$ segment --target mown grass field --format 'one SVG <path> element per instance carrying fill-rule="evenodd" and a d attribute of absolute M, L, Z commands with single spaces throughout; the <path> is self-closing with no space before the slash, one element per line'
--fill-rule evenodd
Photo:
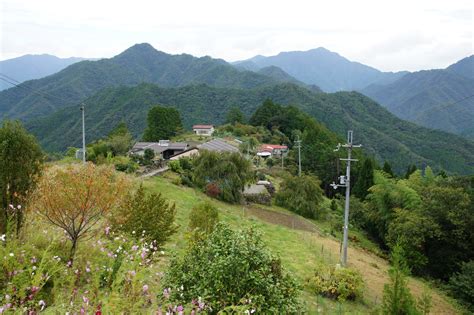
<path fill-rule="evenodd" d="M 338 264 L 340 244 L 337 239 L 325 233 L 327 225 L 316 222 L 316 232 L 311 232 L 306 229 L 298 230 L 298 225 L 280 224 L 273 218 L 269 219 L 265 216 L 254 215 L 258 208 L 238 205 L 231 205 L 209 198 L 204 194 L 194 189 L 173 184 L 169 174 L 164 177 L 153 177 L 143 181 L 144 186 L 151 191 L 160 192 L 177 206 L 177 222 L 180 226 L 180 230 L 167 245 L 167 251 L 180 253 L 186 245 L 186 230 L 190 211 L 196 203 L 206 200 L 212 203 L 219 209 L 220 219 L 237 229 L 253 226 L 257 227 L 263 233 L 265 242 L 274 253 L 279 255 L 285 268 L 296 278 L 302 289 L 301 299 L 308 313 L 337 314 L 367 314 L 376 308 L 382 300 L 384 284 L 389 280 L 387 272 L 389 266 L 387 261 L 368 250 L 364 249 L 360 246 L 349 247 L 349 266 L 359 271 L 363 277 L 365 284 L 364 296 L 363 300 L 354 302 L 338 302 L 315 295 L 306 284 L 307 280 L 313 273 L 319 264 Z M 415 279 L 410 279 L 410 287 L 415 296 L 419 296 L 426 290 L 432 294 L 432 314 L 455 314 L 460 313 L 459 308 L 448 298 L 422 281 Z M 267 211 L 274 211 L 278 214 L 286 214 L 293 217 L 288 211 L 275 207 L 263 207 Z M 364 242 L 363 247 L 374 246 L 359 233 L 352 233 Z M 306 220 L 299 217 L 296 220 Z"/>

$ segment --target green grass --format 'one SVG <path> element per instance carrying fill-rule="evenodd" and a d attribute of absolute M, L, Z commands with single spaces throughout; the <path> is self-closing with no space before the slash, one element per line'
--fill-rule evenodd
<path fill-rule="evenodd" d="M 350 312 L 352 314 L 365 314 L 372 308 L 364 302 L 337 302 L 317 296 L 305 287 L 305 280 L 311 276 L 318 264 L 336 264 L 338 260 L 329 250 L 325 250 L 324 246 L 318 243 L 309 232 L 299 231 L 272 224 L 247 216 L 241 205 L 230 205 L 210 198 L 196 190 L 172 184 L 170 179 L 158 177 L 145 180 L 144 185 L 151 191 L 160 192 L 167 198 L 176 203 L 177 211 L 177 222 L 180 226 L 180 230 L 168 245 L 168 250 L 180 252 L 186 246 L 186 229 L 189 221 L 188 216 L 194 204 L 206 200 L 212 203 L 220 210 L 220 220 L 229 224 L 235 228 L 243 228 L 255 225 L 263 234 L 264 240 L 273 253 L 279 255 L 285 268 L 296 278 L 302 289 L 301 298 L 309 313 L 315 313 L 319 312 L 327 314 L 334 314 Z M 288 212 L 280 207 L 279 212 Z"/>

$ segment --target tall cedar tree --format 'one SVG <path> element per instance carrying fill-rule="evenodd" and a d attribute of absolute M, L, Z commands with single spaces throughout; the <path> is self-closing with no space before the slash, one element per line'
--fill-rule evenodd
<path fill-rule="evenodd" d="M 1 209 L 0 220 L 0 234 L 5 234 L 8 222 L 14 220 L 17 233 L 19 230 L 23 220 L 23 209 L 19 205 L 25 202 L 27 196 L 32 190 L 40 173 L 43 159 L 43 154 L 41 149 L 35 138 L 26 131 L 18 121 L 5 121 L 0 129 L 0 205 Z M 10 205 L 14 205 L 15 209 L 11 209 Z"/>
<path fill-rule="evenodd" d="M 183 128 L 179 111 L 173 108 L 168 108 L 159 106 L 155 106 L 150 109 L 148 113 L 147 120 L 147 127 L 145 130 L 143 138 L 144 141 L 154 142 L 165 139 L 169 139 L 174 136 Z"/>
<path fill-rule="evenodd" d="M 364 201 L 368 193 L 368 189 L 374 185 L 374 163 L 370 158 L 365 159 L 357 177 L 357 181 L 355 183 L 353 190 L 354 195 Z"/>
<path fill-rule="evenodd" d="M 266 99 L 263 103 L 255 112 L 250 119 L 250 124 L 256 126 L 263 126 L 271 130 L 272 128 L 271 122 L 274 117 L 279 115 L 282 111 L 282 107 L 278 105 L 273 103 L 272 99 Z"/>

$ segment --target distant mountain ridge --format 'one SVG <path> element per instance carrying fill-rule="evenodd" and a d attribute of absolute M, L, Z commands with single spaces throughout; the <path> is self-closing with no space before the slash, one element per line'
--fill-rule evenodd
<path fill-rule="evenodd" d="M 265 75 L 247 71 L 239 71 L 223 60 L 206 57 L 197 58 L 187 54 L 171 55 L 154 49 L 151 45 L 145 43 L 134 45 L 113 58 L 96 61 L 84 61 L 76 63 L 57 73 L 42 79 L 24 82 L 21 88 L 10 89 L 0 92 L 0 118 L 17 118 L 25 121 L 52 113 L 58 109 L 73 105 L 104 88 L 115 86 L 132 86 L 145 82 L 158 84 L 164 87 L 175 87 L 187 85 L 204 83 L 218 87 L 252 88 L 282 82 Z"/>
<path fill-rule="evenodd" d="M 259 55 L 244 61 L 239 61 L 232 63 L 237 67 L 247 69 L 253 71 L 257 71 L 263 67 L 276 66 L 295 78 L 307 84 L 314 84 L 320 87 L 323 91 L 328 92 L 360 90 L 375 82 L 382 83 L 391 83 L 409 72 L 404 71 L 400 72 L 383 72 L 376 69 L 357 62 L 352 62 L 336 53 L 321 47 L 305 51 L 300 51 L 282 52 L 277 55 L 267 57 Z"/>
<path fill-rule="evenodd" d="M 332 131 L 344 138 L 348 128 L 354 129 L 355 141 L 364 145 L 364 150 L 380 161 L 388 160 L 398 172 L 405 171 L 407 165 L 414 163 L 420 166 L 429 165 L 436 169 L 444 168 L 448 171 L 474 175 L 474 142 L 446 133 L 429 129 L 401 120 L 370 99 L 357 92 L 317 93 L 289 82 L 251 89 L 225 88 L 212 87 L 204 84 L 173 88 L 164 88 L 151 84 L 144 84 L 134 87 L 117 87 L 104 89 L 84 101 L 90 106 L 86 113 L 87 142 L 89 142 L 104 136 L 121 121 L 125 121 L 135 137 L 139 138 L 144 130 L 147 112 L 149 108 L 157 104 L 177 108 L 180 112 L 185 127 L 190 129 L 193 124 L 204 123 L 220 124 L 224 122 L 227 111 L 237 104 L 248 117 L 265 99 L 270 98 L 280 104 L 297 106 L 323 123 Z M 79 112 L 76 107 L 62 109 L 46 117 L 28 122 L 26 127 L 36 135 L 44 147 L 53 151 L 62 150 L 81 143 L 81 124 Z M 75 110 L 77 115 L 71 115 Z"/>
<path fill-rule="evenodd" d="M 362 93 L 374 99 L 400 118 L 417 123 L 423 126 L 450 132 L 474 139 L 474 76 L 473 72 L 474 66 L 474 59 L 472 55 L 444 69 L 414 72 L 406 75 L 393 83 L 385 85 L 374 84 L 362 90 Z"/>
<path fill-rule="evenodd" d="M 33 55 L 28 54 L 20 57 L 0 61 L 0 73 L 1 73 L 21 83 L 25 81 L 42 78 L 60 71 L 70 65 L 83 60 L 90 60 L 90 58 L 71 57 L 69 58 L 60 58 L 49 54 Z M 6 89 L 13 87 L 14 86 L 0 79 L 0 91 Z M 17 83 L 12 80 L 10 81 Z"/>

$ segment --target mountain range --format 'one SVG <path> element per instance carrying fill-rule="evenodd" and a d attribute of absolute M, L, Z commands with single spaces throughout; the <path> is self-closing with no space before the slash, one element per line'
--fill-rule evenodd
<path fill-rule="evenodd" d="M 87 59 L 85 58 L 74 57 L 66 58 L 61 58 L 47 54 L 42 54 L 40 55 L 26 55 L 19 57 L 6 60 L 0 61 L 0 73 L 4 75 L 3 79 L 6 79 L 11 82 L 17 84 L 29 80 L 38 79 L 55 73 L 75 63 Z M 3 80 L 0 80 L 0 91 L 6 89 L 13 87 L 14 85 Z"/>
<path fill-rule="evenodd" d="M 50 151 L 61 151 L 80 142 L 80 119 L 79 104 L 86 104 L 87 142 L 103 136 L 121 120 L 125 120 L 136 137 L 140 137 L 146 122 L 146 114 L 149 107 L 158 104 L 179 108 L 186 127 L 196 123 L 222 123 L 228 109 L 238 105 L 248 117 L 267 97 L 283 105 L 296 105 L 323 123 L 332 131 L 345 138 L 346 131 L 350 128 L 354 130 L 356 141 L 363 143 L 366 151 L 380 161 L 389 160 L 399 172 L 404 170 L 408 164 L 430 165 L 437 169 L 460 173 L 474 173 L 474 142 L 446 133 L 424 128 L 401 120 L 367 97 L 357 92 L 324 93 L 316 86 L 311 86 L 276 66 L 263 67 L 256 72 L 239 69 L 223 60 L 207 57 L 197 58 L 190 55 L 172 55 L 156 50 L 148 44 L 136 44 L 113 58 L 94 61 L 81 61 L 45 78 L 24 82 L 17 87 L 0 92 L 0 119 L 11 118 L 21 119 L 38 138 L 43 146 Z"/>
<path fill-rule="evenodd" d="M 328 92 L 360 90 L 373 83 L 380 82 L 388 83 L 392 82 L 408 73 L 407 71 L 397 72 L 383 72 L 376 69 L 357 62 L 352 62 L 336 53 L 321 47 L 320 48 L 304 51 L 300 51 L 282 52 L 277 55 L 267 57 L 259 55 L 244 61 L 238 61 L 233 63 L 236 67 L 249 70 L 256 71 L 269 66 L 275 66 L 280 68 L 295 78 L 307 84 L 313 84 L 319 86 L 323 91 Z"/>
<path fill-rule="evenodd" d="M 422 71 L 407 74 L 396 81 L 389 84 L 374 84 L 362 90 L 361 92 L 382 104 L 390 111 L 399 117 L 427 127 L 443 130 L 474 139 L 474 56 L 470 56 L 445 69 Z"/>

